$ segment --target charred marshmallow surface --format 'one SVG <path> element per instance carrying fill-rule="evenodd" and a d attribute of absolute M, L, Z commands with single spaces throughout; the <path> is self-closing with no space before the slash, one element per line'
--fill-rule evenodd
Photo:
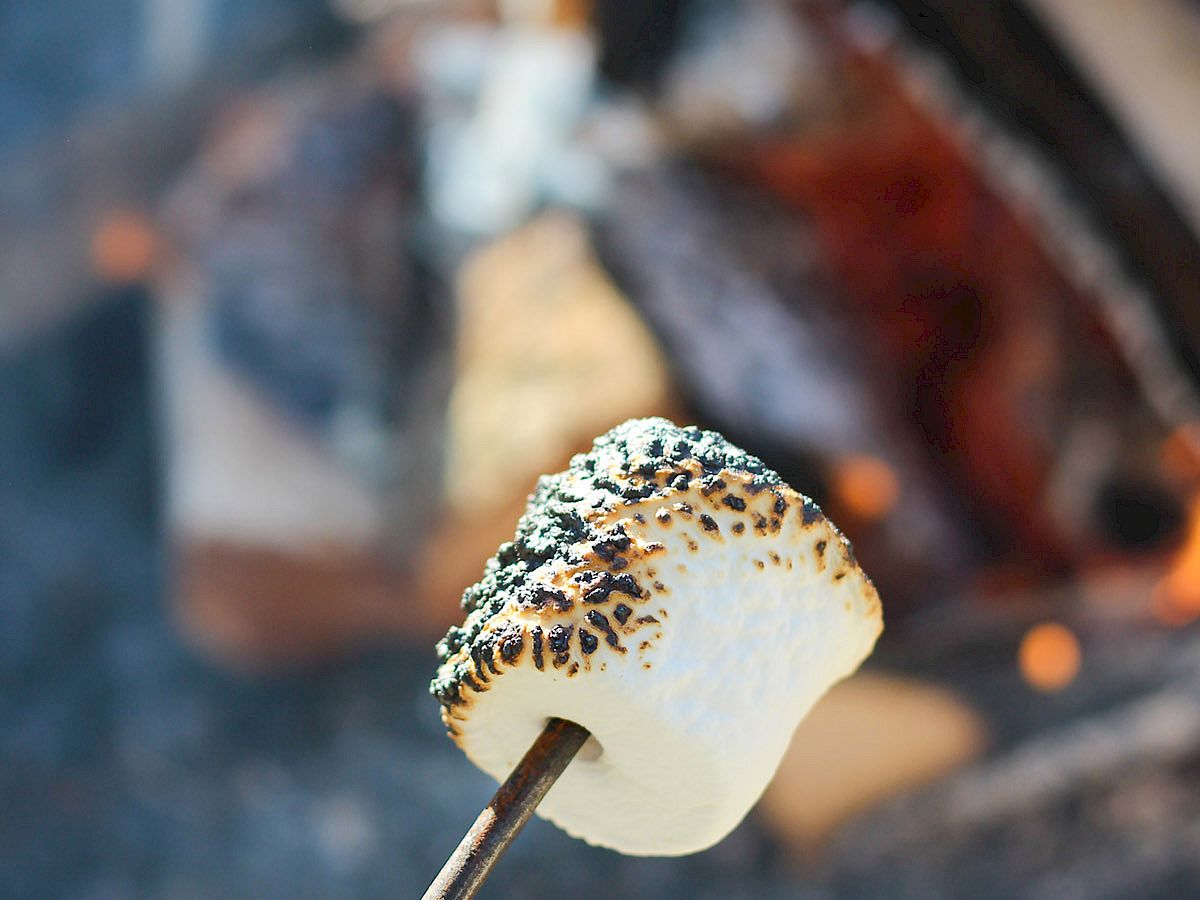
<path fill-rule="evenodd" d="M 829 686 L 852 672 L 870 652 L 883 626 L 879 598 L 843 538 L 812 501 L 794 491 L 765 465 L 713 432 L 678 427 L 662 418 L 627 421 L 598 439 L 590 452 L 573 458 L 566 472 L 541 478 L 512 541 L 501 546 L 479 582 L 464 593 L 465 622 L 437 644 L 441 666 L 431 687 L 452 737 L 475 763 L 499 780 L 505 778 L 551 716 L 574 720 L 594 736 L 548 794 L 537 811 L 573 835 L 624 853 L 675 856 L 705 849 L 723 838 L 745 816 L 772 776 L 797 724 Z"/>

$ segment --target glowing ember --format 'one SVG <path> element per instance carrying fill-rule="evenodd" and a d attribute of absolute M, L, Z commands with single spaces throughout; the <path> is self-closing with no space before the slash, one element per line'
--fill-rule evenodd
<path fill-rule="evenodd" d="M 1053 692 L 1061 690 L 1070 684 L 1078 674 L 1081 663 L 1081 651 L 1078 639 L 1072 631 L 1059 623 L 1047 622 L 1031 628 L 1022 639 L 1018 652 L 1018 664 L 1023 677 L 1032 687 L 1045 692 Z"/>
<path fill-rule="evenodd" d="M 1172 563 L 1167 573 L 1157 586 L 1152 600 L 1152 613 L 1163 623 L 1173 626 L 1184 625 L 1200 617 L 1200 497 L 1192 501 L 1185 541 Z"/>
<path fill-rule="evenodd" d="M 864 455 L 844 457 L 838 462 L 832 478 L 832 490 L 838 506 L 850 514 L 868 522 L 878 521 L 888 514 L 896 504 L 899 496 L 899 483 L 894 471 L 880 459 Z"/>
<path fill-rule="evenodd" d="M 113 210 L 103 215 L 97 224 L 92 236 L 90 251 L 92 267 L 97 276 L 104 281 L 121 284 L 135 281 L 145 275 L 153 263 L 157 248 L 157 240 L 152 226 L 142 214 L 128 210 Z"/>

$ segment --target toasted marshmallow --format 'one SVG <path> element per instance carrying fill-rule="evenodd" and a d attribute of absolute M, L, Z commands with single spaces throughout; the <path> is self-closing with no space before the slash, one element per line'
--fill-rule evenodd
<path fill-rule="evenodd" d="M 567 471 L 540 479 L 512 542 L 504 544 L 462 600 L 468 617 L 437 645 L 442 664 L 432 686 L 451 736 L 477 766 L 502 781 L 553 716 L 578 722 L 593 736 L 541 803 L 538 813 L 588 843 L 635 855 L 681 855 L 702 850 L 721 840 L 741 821 L 774 774 L 797 724 L 826 689 L 858 668 L 882 630 L 881 606 L 874 587 L 855 561 L 849 544 L 812 501 L 790 488 L 770 469 L 714 432 L 676 426 L 661 418 L 628 421 L 598 439 L 591 452 L 574 457 Z"/>

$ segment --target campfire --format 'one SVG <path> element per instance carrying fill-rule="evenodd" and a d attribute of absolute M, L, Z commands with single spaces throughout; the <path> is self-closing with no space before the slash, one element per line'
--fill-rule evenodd
<path fill-rule="evenodd" d="M 28 169 L 26 183 L 59 183 L 46 172 L 104 169 L 43 217 L 55 227 L 13 238 L 13 346 L 34 346 L 54 318 L 95 316 L 80 296 L 133 307 L 161 480 L 164 633 L 180 636 L 177 684 L 308 685 L 323 715 L 282 734 L 382 760 L 411 740 L 401 803 L 362 799 L 312 816 L 329 858 L 328 892 L 353 893 L 375 871 L 394 895 L 419 892 L 447 856 L 489 788 L 441 736 L 438 722 L 502 791 L 445 872 L 481 879 L 502 848 L 494 890 L 551 892 L 530 859 L 563 855 L 589 895 L 663 882 L 646 896 L 701 896 L 708 882 L 762 896 L 811 888 L 835 896 L 1184 896 L 1199 887 L 1200 750 L 1200 169 L 1180 151 L 1192 127 L 1157 111 L 1153 88 L 1125 71 L 1123 52 L 1153 68 L 1170 104 L 1200 103 L 1200 78 L 1173 42 L 1199 48 L 1196 11 L 1149 3 L 1126 42 L 1110 11 L 1059 2 L 458 3 L 347 0 L 328 7 L 340 24 L 320 57 L 300 47 L 292 65 L 218 83 L 190 49 L 197 85 L 146 117 L 187 127 L 150 129 L 137 116 Z M 242 773 L 211 776 L 232 791 L 205 808 L 242 810 L 296 788 L 282 738 Z M 680 856 L 669 864 L 613 857 L 536 826 L 515 837 L 535 807 L 571 834 L 633 856 Z M 772 666 L 743 666 L 738 629 L 749 630 Z M 422 694 L 440 635 L 434 703 Z M 167 783 L 186 748 L 153 771 Z M 384 730 L 393 719 L 422 723 L 401 736 Z M 266 715 L 247 687 L 247 719 Z M 26 403 L 63 391 L 16 391 Z M 214 874 L 200 892 L 228 893 Z"/>

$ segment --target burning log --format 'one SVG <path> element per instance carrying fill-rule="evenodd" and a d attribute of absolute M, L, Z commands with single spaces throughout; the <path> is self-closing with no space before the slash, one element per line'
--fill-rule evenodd
<path fill-rule="evenodd" d="M 991 760 L 977 765 L 933 787 L 896 802 L 844 837 L 856 846 L 856 864 L 864 868 L 885 865 L 884 861 L 955 834 L 965 837 L 1035 816 L 1084 791 L 1101 791 L 1126 781 L 1130 773 L 1157 767 L 1185 766 L 1195 760 L 1200 740 L 1200 700 L 1192 686 L 1177 685 L 1127 702 L 1094 716 L 1046 730 Z"/>
<path fill-rule="evenodd" d="M 422 611 L 394 600 L 411 584 L 411 569 L 441 498 L 436 488 L 450 364 L 447 291 L 416 252 L 413 99 L 348 67 L 319 80 L 286 82 L 253 95 L 234 108 L 169 200 L 167 216 L 183 252 L 166 281 L 161 320 L 162 365 L 171 427 L 171 520 L 178 548 L 179 615 L 192 637 L 221 657 L 245 664 L 282 664 L 317 658 L 382 634 L 419 628 Z"/>
<path fill-rule="evenodd" d="M 830 39 L 830 75 L 855 98 L 822 125 L 741 135 L 705 152 L 719 170 L 782 199 L 811 221 L 812 232 L 880 369 L 890 374 L 899 390 L 901 406 L 925 442 L 931 462 L 953 481 L 974 522 L 985 534 L 992 558 L 1046 575 L 1060 574 L 1099 554 L 1161 547 L 1175 535 L 1182 518 L 1176 496 L 1155 465 L 1146 466 L 1168 436 L 1159 415 L 1170 409 L 1166 424 L 1174 427 L 1180 406 L 1172 400 L 1180 381 L 1146 374 L 1163 368 L 1149 357 L 1158 347 L 1165 365 L 1169 351 L 1133 290 L 1123 292 L 1117 312 L 1111 288 L 1076 276 L 1075 254 L 1059 252 L 1068 216 L 1058 215 L 1058 238 L 1047 238 L 1045 199 L 1029 214 L 1028 193 L 1004 193 L 1032 166 L 1037 184 L 1054 179 L 992 134 L 971 144 L 963 135 L 970 130 L 951 118 L 941 82 L 888 43 L 863 40 L 847 20 L 817 18 L 817 31 Z M 1072 246 L 1088 245 L 1090 232 L 1082 226 Z"/>
<path fill-rule="evenodd" d="M 565 212 L 548 213 L 468 256 L 460 269 L 456 293 L 455 374 L 448 405 L 442 516 L 425 547 L 415 592 L 434 612 L 440 628 L 454 619 L 463 585 L 470 582 L 511 529 L 540 473 L 565 466 L 573 453 L 586 451 L 596 433 L 630 417 L 673 414 L 677 411 L 670 370 L 659 342 L 595 260 L 584 223 Z"/>

